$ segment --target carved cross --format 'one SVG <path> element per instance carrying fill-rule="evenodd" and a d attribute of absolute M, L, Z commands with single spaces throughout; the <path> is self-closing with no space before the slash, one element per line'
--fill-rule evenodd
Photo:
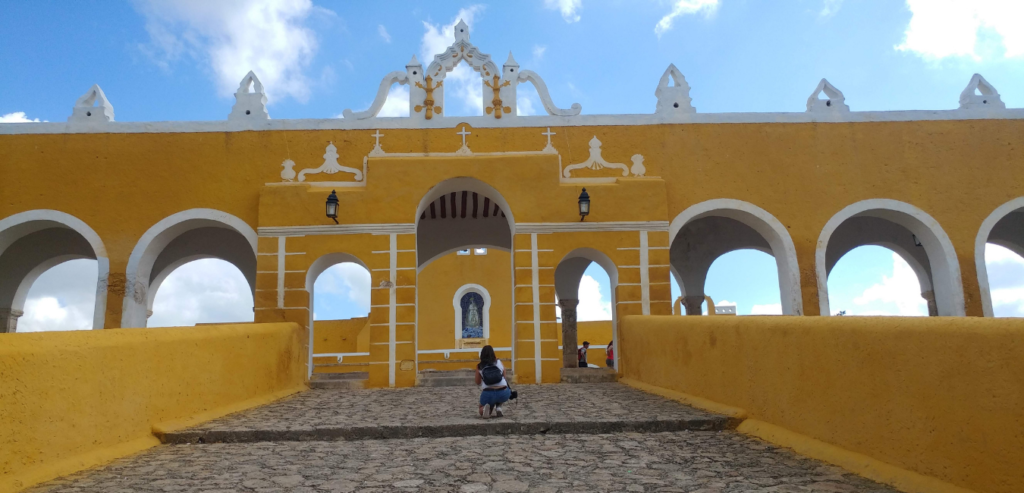
<path fill-rule="evenodd" d="M 500 119 L 502 116 L 502 112 L 507 113 L 511 113 L 511 108 L 508 106 L 502 106 L 502 101 L 499 96 L 500 90 L 502 87 L 506 87 L 511 84 L 511 80 L 507 80 L 503 83 L 499 83 L 500 77 L 497 75 L 493 75 L 493 84 L 489 81 L 484 80 L 484 84 L 488 87 L 492 89 L 493 93 L 492 106 L 486 108 L 486 113 L 490 115 L 492 111 L 496 119 Z"/>
<path fill-rule="evenodd" d="M 443 86 L 443 81 L 439 82 L 435 85 L 432 84 L 432 77 L 430 76 L 425 77 L 426 86 L 425 86 L 416 81 L 415 85 L 420 88 L 425 90 L 426 94 L 423 105 L 417 105 L 413 108 L 417 113 L 425 109 L 425 118 L 428 120 L 432 119 L 434 113 L 441 114 L 442 110 L 442 106 L 434 106 L 433 91 Z"/>

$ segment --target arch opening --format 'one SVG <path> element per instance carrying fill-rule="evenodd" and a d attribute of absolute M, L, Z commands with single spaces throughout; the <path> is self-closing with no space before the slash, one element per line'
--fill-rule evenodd
<path fill-rule="evenodd" d="M 370 338 L 369 316 L 371 301 L 371 272 L 360 259 L 345 253 L 334 253 L 323 256 L 314 262 L 307 273 L 306 286 L 310 301 L 310 321 L 313 356 L 331 356 L 359 354 L 368 354 Z"/>
<path fill-rule="evenodd" d="M 976 239 L 975 248 L 976 269 L 984 316 L 1024 316 L 1024 287 L 1024 264 L 1021 260 L 1024 255 L 1024 197 L 1019 197 L 1004 204 L 991 213 L 983 222 Z"/>
<path fill-rule="evenodd" d="M 782 309 L 776 262 L 772 255 L 761 250 L 753 249 L 739 249 L 723 254 L 714 260 L 708 270 L 705 282 L 705 291 L 707 296 L 701 312 L 706 315 L 710 309 L 706 300 L 711 299 L 718 314 L 755 315 L 782 315 Z"/>
<path fill-rule="evenodd" d="M 162 270 L 158 282 L 153 283 L 149 292 L 150 311 L 147 320 L 147 327 L 176 327 L 209 324 L 246 323 L 254 321 L 254 298 L 248 282 L 241 270 L 233 264 L 215 257 L 200 256 L 183 259 L 173 267 Z"/>
<path fill-rule="evenodd" d="M 670 263 L 673 276 L 679 286 L 682 305 L 687 315 L 700 315 L 705 301 L 707 278 L 712 265 L 716 260 L 731 252 L 742 250 L 755 250 L 773 256 L 777 273 L 781 313 L 788 315 L 803 315 L 803 308 L 800 286 L 799 268 L 793 243 L 785 227 L 774 216 L 752 204 L 732 199 L 715 199 L 692 206 L 681 213 L 670 223 Z"/>
<path fill-rule="evenodd" d="M 127 271 L 127 286 L 135 296 L 125 296 L 123 306 L 122 327 L 146 327 L 153 310 L 156 293 L 168 277 L 179 268 L 196 260 L 215 259 L 230 263 L 241 272 L 249 286 L 251 295 L 255 298 L 256 256 L 256 233 L 247 223 L 232 215 L 211 209 L 192 209 L 177 213 L 160 221 L 143 234 L 130 256 Z"/>
<path fill-rule="evenodd" d="M 435 186 L 422 198 L 416 213 L 417 266 L 420 271 L 432 261 L 450 253 L 468 248 L 494 248 L 507 252 L 511 251 L 514 221 L 507 202 L 496 189 L 477 179 L 462 177 L 447 180 Z"/>
<path fill-rule="evenodd" d="M 936 308 L 934 300 L 927 297 L 931 290 L 927 269 L 913 256 L 881 245 L 863 245 L 846 252 L 829 270 L 829 305 L 832 311 L 831 315 L 934 316 Z"/>
<path fill-rule="evenodd" d="M 816 262 L 820 313 L 824 316 L 830 315 L 828 275 L 841 257 L 855 248 L 872 245 L 892 250 L 911 267 L 918 279 L 921 295 L 928 302 L 930 314 L 944 316 L 963 316 L 965 312 L 963 291 L 956 253 L 948 237 L 936 221 L 925 212 L 909 204 L 889 199 L 871 199 L 848 206 L 831 218 L 825 225 L 817 243 Z"/>
<path fill-rule="evenodd" d="M 13 215 L 0 221 L 0 332 L 16 332 L 18 325 L 18 319 L 23 316 L 29 292 L 38 278 L 51 269 L 69 261 L 84 259 L 96 261 L 95 277 L 88 283 L 93 285 L 93 312 L 88 323 L 88 328 L 103 329 L 106 310 L 106 288 L 109 271 L 109 264 L 104 246 L 98 235 L 82 221 L 66 213 L 49 210 L 36 210 Z"/>
<path fill-rule="evenodd" d="M 578 248 L 568 253 L 555 268 L 555 282 L 556 308 L 561 325 L 558 336 L 563 356 L 563 367 L 575 367 L 578 363 L 578 352 L 584 342 L 590 342 L 587 363 L 591 366 L 608 366 L 617 367 L 617 353 L 613 352 L 612 361 L 608 361 L 607 341 L 614 345 L 617 340 L 617 315 L 615 293 L 618 283 L 618 269 L 612 260 L 601 251 L 591 248 Z M 605 302 L 605 292 L 608 298 Z"/>

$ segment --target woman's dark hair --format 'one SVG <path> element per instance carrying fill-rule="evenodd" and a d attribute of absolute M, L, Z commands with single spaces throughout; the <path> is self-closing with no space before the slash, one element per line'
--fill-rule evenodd
<path fill-rule="evenodd" d="M 486 366 L 496 364 L 497 360 L 493 347 L 491 345 L 487 345 L 482 348 L 480 355 L 480 362 L 478 365 L 478 369 L 482 369 Z"/>

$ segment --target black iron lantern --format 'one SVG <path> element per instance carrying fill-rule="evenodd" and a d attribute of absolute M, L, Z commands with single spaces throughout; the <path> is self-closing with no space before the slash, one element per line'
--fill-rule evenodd
<path fill-rule="evenodd" d="M 590 197 L 585 188 L 583 188 L 578 200 L 579 208 L 579 212 L 582 222 L 589 213 L 590 209 Z"/>
<path fill-rule="evenodd" d="M 332 219 L 338 225 L 337 216 L 339 205 L 339 200 L 334 189 L 327 199 L 326 204 L 326 216 Z"/>

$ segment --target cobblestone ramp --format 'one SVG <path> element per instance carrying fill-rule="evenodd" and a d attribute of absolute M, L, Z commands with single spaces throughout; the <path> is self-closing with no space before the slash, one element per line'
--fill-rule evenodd
<path fill-rule="evenodd" d="M 313 390 L 252 410 L 231 415 L 194 428 L 166 434 L 160 437 L 164 443 L 237 443 L 342 440 L 403 439 L 422 437 L 462 437 L 488 435 L 592 434 L 630 432 L 669 432 L 689 430 L 722 430 L 735 426 L 728 418 L 696 410 L 669 400 L 614 383 L 594 384 L 525 385 L 517 387 L 520 397 L 516 403 L 504 406 L 505 418 L 481 419 L 477 412 L 479 390 L 470 387 L 414 388 L 387 390 Z"/>

